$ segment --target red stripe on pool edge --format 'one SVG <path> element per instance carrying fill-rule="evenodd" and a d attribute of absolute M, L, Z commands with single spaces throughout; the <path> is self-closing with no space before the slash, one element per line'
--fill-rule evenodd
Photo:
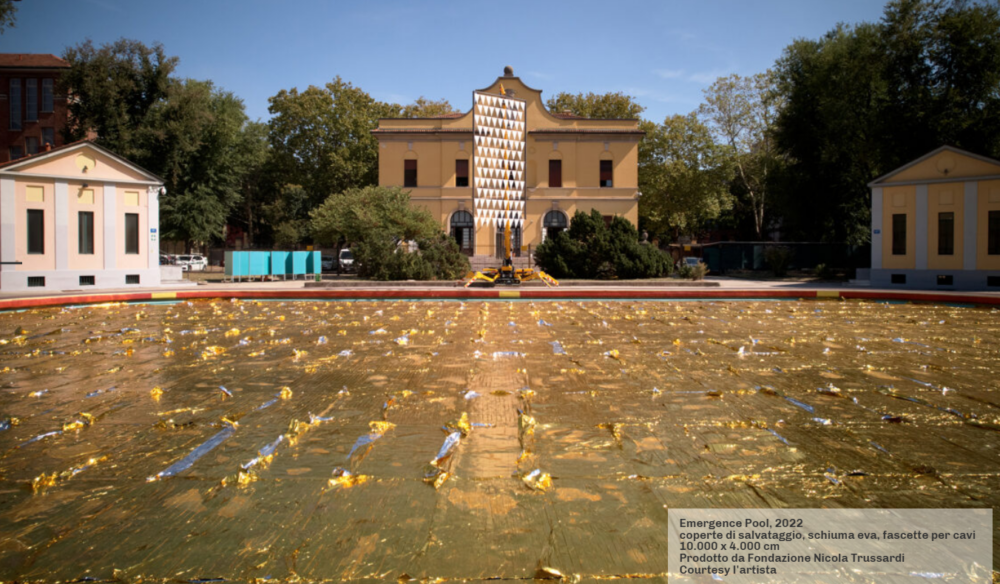
<path fill-rule="evenodd" d="M 200 299 L 335 299 L 368 300 L 397 299 L 502 299 L 500 289 L 385 290 L 360 290 L 188 290 L 175 292 L 177 300 Z M 584 290 L 563 289 L 515 290 L 504 289 L 503 292 L 519 292 L 518 298 L 503 297 L 503 299 L 569 300 L 574 299 L 642 300 L 667 299 L 751 299 L 792 298 L 813 299 L 819 297 L 816 290 Z M 153 292 L 137 292 L 45 297 L 34 297 L 0 300 L 0 310 L 8 310 L 69 305 L 156 300 L 172 300 L 173 298 L 154 298 Z M 890 300 L 942 303 L 958 303 L 992 305 L 1000 305 L 1000 296 L 963 295 L 927 292 L 843 290 L 839 292 L 840 297 L 847 299 Z"/>

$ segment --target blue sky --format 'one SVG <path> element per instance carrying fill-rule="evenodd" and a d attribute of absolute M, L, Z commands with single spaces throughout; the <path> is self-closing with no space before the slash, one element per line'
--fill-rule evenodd
<path fill-rule="evenodd" d="M 647 108 L 644 116 L 657 122 L 674 113 L 689 113 L 700 103 L 703 90 L 719 75 L 752 74 L 769 68 L 795 38 L 817 38 L 837 24 L 879 20 L 884 5 L 878 0 L 680 1 L 574 1 L 422 2 L 389 0 L 372 2 L 217 0 L 156 2 L 144 0 L 21 0 L 17 27 L 0 36 L 0 52 L 55 53 L 90 37 L 97 45 L 123 37 L 164 44 L 168 54 L 180 57 L 179 76 L 210 80 L 241 97 L 251 118 L 268 119 L 267 98 L 284 88 L 320 85 L 339 75 L 381 100 L 408 103 L 422 95 L 434 99 L 445 98 L 462 110 L 468 109 L 472 90 L 488 86 L 508 64 L 529 86 L 543 90 L 543 98 L 559 92 L 620 91 L 633 95 Z"/>

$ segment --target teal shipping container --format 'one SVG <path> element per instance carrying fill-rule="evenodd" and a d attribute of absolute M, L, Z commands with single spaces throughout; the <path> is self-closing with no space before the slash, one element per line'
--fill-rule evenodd
<path fill-rule="evenodd" d="M 311 252 L 306 252 L 307 254 L 306 274 L 317 274 L 322 273 L 321 252 L 317 251 L 313 251 Z"/>
<path fill-rule="evenodd" d="M 270 252 L 253 251 L 248 253 L 249 255 L 249 272 L 250 276 L 263 276 L 270 275 Z"/>
<path fill-rule="evenodd" d="M 307 270 L 308 257 L 311 252 L 301 251 L 292 252 L 293 260 L 293 275 L 304 275 L 308 273 Z"/>
<path fill-rule="evenodd" d="M 272 251 L 270 264 L 271 266 L 271 276 L 284 276 L 293 274 L 292 256 L 292 252 L 284 251 Z"/>
<path fill-rule="evenodd" d="M 225 266 L 225 276 L 232 278 L 234 277 L 239 278 L 249 276 L 249 257 L 248 252 L 231 251 L 227 251 L 224 258 Z"/>

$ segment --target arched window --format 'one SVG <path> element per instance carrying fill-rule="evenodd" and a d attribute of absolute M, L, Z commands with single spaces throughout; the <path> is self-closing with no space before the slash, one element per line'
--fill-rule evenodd
<path fill-rule="evenodd" d="M 543 219 L 543 238 L 552 237 L 567 229 L 568 223 L 566 216 L 563 212 L 556 210 L 547 212 Z"/>
<path fill-rule="evenodd" d="M 452 216 L 450 222 L 450 234 L 457 242 L 461 251 L 467 255 L 472 255 L 474 250 L 474 223 L 472 215 L 468 212 L 463 210 L 458 210 Z"/>

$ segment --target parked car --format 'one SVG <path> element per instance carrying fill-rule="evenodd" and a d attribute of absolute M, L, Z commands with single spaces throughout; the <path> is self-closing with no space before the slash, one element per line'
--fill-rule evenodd
<path fill-rule="evenodd" d="M 339 257 L 340 270 L 343 272 L 353 272 L 355 268 L 353 255 L 351 249 L 341 249 Z"/>
<path fill-rule="evenodd" d="M 692 268 L 696 267 L 701 262 L 700 258 L 694 257 L 688 257 L 683 258 L 683 263 Z"/>
<path fill-rule="evenodd" d="M 183 271 L 204 271 L 207 266 L 207 260 L 204 256 L 195 254 L 189 255 L 177 255 L 177 264 L 181 266 Z"/>
<path fill-rule="evenodd" d="M 160 265 L 176 265 L 176 258 L 169 254 L 160 254 Z"/>
<path fill-rule="evenodd" d="M 336 266 L 335 259 L 333 256 L 323 255 L 321 258 L 321 265 L 322 271 L 326 272 L 333 271 Z"/>

